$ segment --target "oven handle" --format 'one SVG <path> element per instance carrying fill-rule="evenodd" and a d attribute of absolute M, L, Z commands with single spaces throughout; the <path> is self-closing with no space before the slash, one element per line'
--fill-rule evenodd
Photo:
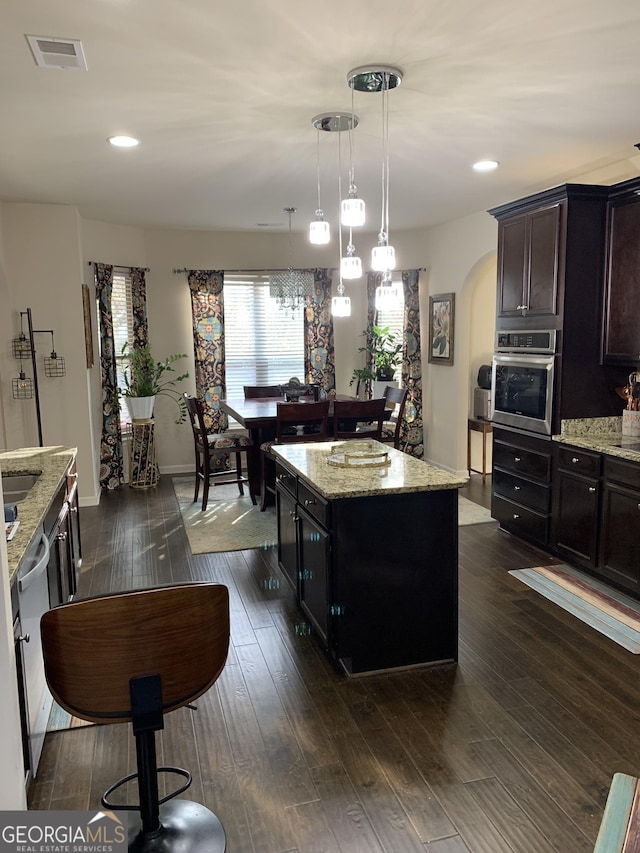
<path fill-rule="evenodd" d="M 43 574 L 47 567 L 50 555 L 50 547 L 48 537 L 42 532 L 40 544 L 44 546 L 44 550 L 42 556 L 35 565 L 29 572 L 19 579 L 19 587 L 20 593 L 24 591 L 39 577 Z"/>

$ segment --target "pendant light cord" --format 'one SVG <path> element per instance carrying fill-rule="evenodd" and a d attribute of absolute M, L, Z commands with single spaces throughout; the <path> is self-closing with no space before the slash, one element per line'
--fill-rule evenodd
<path fill-rule="evenodd" d="M 319 216 L 321 209 L 320 182 L 320 132 L 319 128 L 316 129 L 317 137 L 317 202 L 317 206 L 316 215 Z"/>
<path fill-rule="evenodd" d="M 339 275 L 338 293 L 341 297 L 344 292 L 344 287 L 342 279 L 342 272 L 341 268 L 342 260 L 342 227 L 339 214 L 338 219 L 339 249 L 339 267 L 338 265 Z M 338 211 L 340 212 L 342 198 L 341 179 L 342 172 L 341 155 L 341 134 L 338 132 Z"/>

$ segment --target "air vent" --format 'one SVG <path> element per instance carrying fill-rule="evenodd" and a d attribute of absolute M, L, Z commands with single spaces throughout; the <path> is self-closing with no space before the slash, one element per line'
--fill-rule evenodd
<path fill-rule="evenodd" d="M 34 57 L 36 63 L 39 67 L 54 68 L 65 68 L 87 70 L 86 62 L 83 49 L 80 40 L 32 36 L 27 35 L 26 37 Z"/>

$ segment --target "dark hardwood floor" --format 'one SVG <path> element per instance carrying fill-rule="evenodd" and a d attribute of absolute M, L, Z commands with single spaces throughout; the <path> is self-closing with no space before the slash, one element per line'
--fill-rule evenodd
<path fill-rule="evenodd" d="M 84 563 L 79 592 L 86 595 L 162 583 L 205 579 L 227 583 L 231 593 L 232 646 L 226 667 L 216 685 L 197 702 L 197 710 L 181 709 L 165 717 L 165 729 L 159 736 L 159 762 L 189 767 L 195 779 L 188 795 L 215 810 L 226 828 L 229 853 L 282 853 L 292 851 L 475 853 L 576 853 L 592 851 L 612 775 L 619 771 L 635 774 L 640 770 L 640 660 L 512 579 L 507 570 L 549 562 L 549 558 L 500 532 L 495 523 L 460 528 L 460 664 L 351 679 L 336 674 L 312 638 L 295 629 L 302 622 L 286 583 L 280 578 L 274 549 L 191 556 L 169 478 L 164 476 L 156 489 L 105 495 L 99 508 L 82 510 Z M 47 734 L 39 776 L 30 789 L 30 807 L 38 809 L 97 809 L 101 793 L 113 780 L 134 770 L 133 740 L 127 724 L 73 729 Z"/>

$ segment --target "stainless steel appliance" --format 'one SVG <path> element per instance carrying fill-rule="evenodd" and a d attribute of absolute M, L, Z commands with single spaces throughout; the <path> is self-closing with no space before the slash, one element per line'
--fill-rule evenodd
<path fill-rule="evenodd" d="M 537 433 L 551 435 L 556 359 L 556 330 L 522 331 L 499 331 L 496 335 L 496 350 L 492 362 L 491 420 L 496 423 L 515 427 Z"/>
<path fill-rule="evenodd" d="M 491 415 L 491 390 L 480 387 L 476 387 L 474 390 L 474 395 L 473 416 L 478 419 L 490 421 Z"/>

